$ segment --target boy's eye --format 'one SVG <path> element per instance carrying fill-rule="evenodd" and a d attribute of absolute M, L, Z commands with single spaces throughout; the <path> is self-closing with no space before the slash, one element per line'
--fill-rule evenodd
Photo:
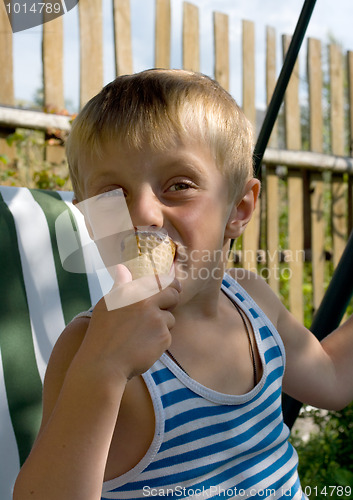
<path fill-rule="evenodd" d="M 191 188 L 193 187 L 189 184 L 185 182 L 180 182 L 173 184 L 168 190 L 173 192 L 186 190 Z"/>

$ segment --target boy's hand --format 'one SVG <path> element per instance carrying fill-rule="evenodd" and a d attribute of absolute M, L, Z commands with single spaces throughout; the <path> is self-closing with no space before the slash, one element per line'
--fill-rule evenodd
<path fill-rule="evenodd" d="M 171 311 L 177 306 L 181 289 L 180 284 L 175 278 L 168 287 L 146 299 L 118 309 L 107 311 L 105 298 L 101 299 L 95 307 L 83 342 L 80 351 L 87 355 L 93 370 L 98 370 L 99 376 L 122 376 L 127 380 L 148 370 L 169 346 L 171 342 L 170 331 L 175 323 L 175 319 Z M 125 266 L 119 265 L 117 269 L 116 282 L 110 294 L 123 293 L 133 293 L 133 289 L 125 285 L 131 282 L 131 274 Z M 154 276 L 149 276 L 140 280 L 154 280 Z"/>

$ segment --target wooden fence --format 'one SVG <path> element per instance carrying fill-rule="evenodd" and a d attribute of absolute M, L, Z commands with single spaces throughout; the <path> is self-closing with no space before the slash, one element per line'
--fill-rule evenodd
<path fill-rule="evenodd" d="M 353 51 L 344 55 L 340 47 L 332 43 L 328 48 L 328 70 L 326 71 L 325 47 L 319 40 L 307 39 L 307 112 L 303 114 L 299 90 L 300 82 L 298 61 L 287 91 L 283 111 L 272 135 L 262 174 L 263 186 L 261 201 L 251 224 L 237 247 L 236 259 L 245 267 L 259 272 L 281 296 L 298 319 L 303 320 L 305 310 L 310 312 L 306 320 L 310 323 L 311 309 L 305 303 L 306 299 L 317 309 L 333 267 L 337 264 L 352 226 L 353 164 L 351 157 L 353 141 Z M 80 107 L 103 86 L 102 0 L 80 0 L 78 5 L 80 26 L 80 68 L 75 68 L 80 74 Z M 24 119 L 14 110 L 5 108 L 15 106 L 12 63 L 12 37 L 3 3 L 0 3 L 0 107 L 0 137 L 21 126 L 43 129 L 68 127 L 69 123 L 49 126 L 46 116 L 38 113 L 33 122 Z M 63 18 L 61 17 L 43 25 L 43 83 L 45 108 L 60 110 L 64 108 L 63 71 Z M 256 125 L 255 88 L 256 71 L 255 50 L 255 27 L 253 21 L 240 21 L 242 28 L 242 82 L 242 106 L 249 119 Z M 134 72 L 131 36 L 130 0 L 113 0 L 113 10 L 116 75 Z M 183 43 L 182 64 L 185 69 L 200 70 L 200 35 L 199 8 L 185 1 L 183 8 L 182 39 Z M 231 63 L 229 53 L 229 15 L 214 11 L 214 76 L 225 88 L 229 89 Z M 171 41 L 171 0 L 156 0 L 154 67 L 170 67 Z M 266 94 L 269 101 L 278 74 L 276 32 L 268 26 L 264 46 L 266 53 Z M 0 139 L 0 154 L 13 155 L 13 150 Z M 282 35 L 282 54 L 286 53 L 290 37 Z M 63 149 L 57 147 L 51 159 L 58 159 L 56 151 Z"/>

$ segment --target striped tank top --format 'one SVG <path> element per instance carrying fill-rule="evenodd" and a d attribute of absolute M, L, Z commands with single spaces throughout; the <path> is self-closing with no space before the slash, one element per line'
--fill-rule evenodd
<path fill-rule="evenodd" d="M 251 321 L 263 367 L 262 379 L 251 391 L 243 395 L 229 395 L 211 390 L 192 379 L 164 353 L 143 376 L 153 402 L 155 415 L 155 434 L 149 449 L 144 457 L 133 469 L 119 477 L 103 483 L 102 500 L 115 499 L 142 499 L 159 496 L 178 498 L 294 499 L 307 499 L 301 489 L 297 471 L 297 453 L 288 441 L 289 431 L 283 421 L 281 405 L 281 391 L 285 360 L 284 346 L 274 326 L 247 293 L 233 278 L 226 274 L 221 288 L 232 301 L 237 303 Z"/>

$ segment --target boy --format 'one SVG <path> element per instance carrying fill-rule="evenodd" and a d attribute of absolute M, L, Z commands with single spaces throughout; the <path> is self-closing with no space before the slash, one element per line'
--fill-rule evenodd
<path fill-rule="evenodd" d="M 176 278 L 167 288 L 149 298 L 108 312 L 103 298 L 93 310 L 70 323 L 55 346 L 47 371 L 43 396 L 43 420 L 36 443 L 16 482 L 14 500 L 135 499 L 156 496 L 191 498 L 304 498 L 297 474 L 297 455 L 287 440 L 289 434 L 281 415 L 281 388 L 299 400 L 318 406 L 338 409 L 353 400 L 353 328 L 352 319 L 321 343 L 292 317 L 262 279 L 234 268 L 225 272 L 229 242 L 242 234 L 253 213 L 260 187 L 252 172 L 252 144 L 250 126 L 231 96 L 215 82 L 202 75 L 176 70 L 154 70 L 117 78 L 88 103 L 76 119 L 66 148 L 76 200 L 114 195 L 115 189 L 123 190 L 133 225 L 164 228 L 177 247 L 174 267 Z M 131 280 L 124 266 L 117 266 L 117 284 Z"/>

